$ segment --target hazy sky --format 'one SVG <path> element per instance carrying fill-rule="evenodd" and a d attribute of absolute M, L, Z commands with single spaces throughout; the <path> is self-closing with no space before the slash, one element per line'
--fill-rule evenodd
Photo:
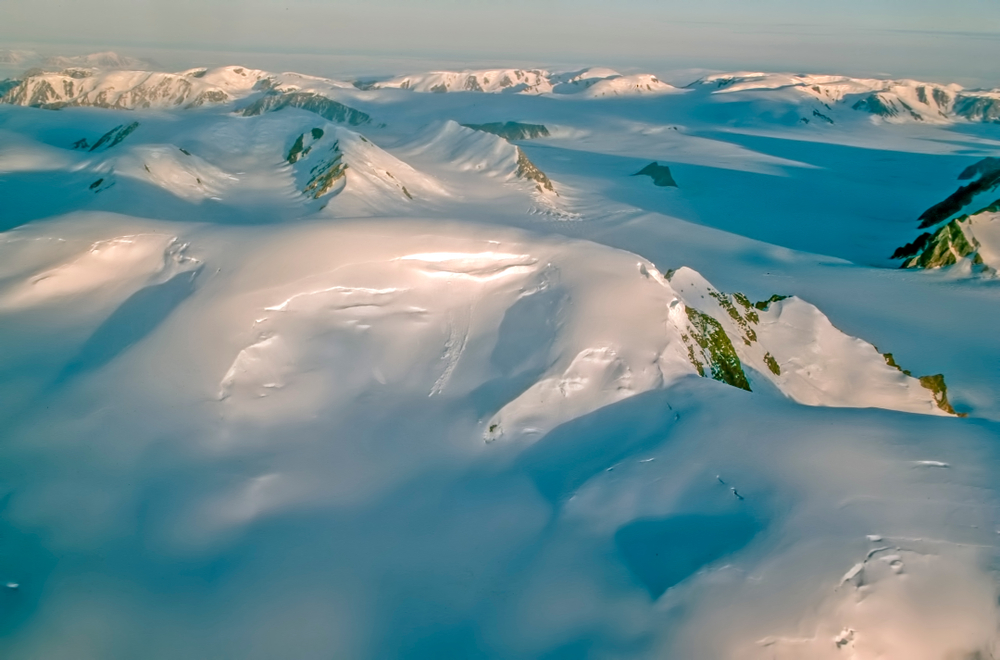
<path fill-rule="evenodd" d="M 1000 0 L 699 0 L 690 3 L 671 0 L 421 0 L 0 0 L 0 40 L 7 45 L 30 43 L 66 44 L 77 47 L 154 48 L 343 55 L 376 55 L 464 61 L 609 64 L 662 71 L 695 67 L 731 69 L 744 68 L 875 73 L 1000 83 Z"/>

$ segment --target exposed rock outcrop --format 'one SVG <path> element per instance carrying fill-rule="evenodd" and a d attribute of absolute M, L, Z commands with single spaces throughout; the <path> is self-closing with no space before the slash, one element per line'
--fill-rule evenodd
<path fill-rule="evenodd" d="M 538 192 L 548 191 L 555 193 L 555 188 L 548 176 L 538 168 L 534 164 L 519 147 L 515 147 L 517 154 L 517 167 L 515 171 L 516 176 L 522 179 L 535 182 Z"/>
<path fill-rule="evenodd" d="M 966 263 L 974 270 L 982 272 L 995 272 L 1000 266 L 1000 163 L 1000 158 L 988 157 L 965 168 L 959 176 L 960 180 L 973 180 L 939 203 L 934 205 L 919 217 L 920 229 L 937 228 L 920 234 L 913 242 L 898 248 L 891 258 L 903 260 L 901 268 L 941 268 Z"/>
<path fill-rule="evenodd" d="M 465 127 L 493 134 L 508 140 L 523 140 L 532 139 L 540 137 L 548 137 L 550 133 L 546 126 L 538 124 L 532 124 L 509 121 L 507 122 L 497 122 L 481 124 L 463 124 Z"/>
<path fill-rule="evenodd" d="M 274 112 L 286 108 L 297 108 L 314 113 L 329 121 L 356 126 L 371 123 L 371 118 L 368 114 L 318 94 L 307 92 L 288 92 L 284 93 L 271 91 L 238 112 L 244 116 L 255 116 L 270 112 Z"/>
<path fill-rule="evenodd" d="M 649 176 L 652 180 L 654 185 L 662 187 L 678 187 L 674 179 L 668 166 L 659 164 L 658 162 L 652 162 L 631 176 Z"/>

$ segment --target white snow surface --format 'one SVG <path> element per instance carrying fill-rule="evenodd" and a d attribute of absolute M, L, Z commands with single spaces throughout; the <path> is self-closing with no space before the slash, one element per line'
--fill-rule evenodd
<path fill-rule="evenodd" d="M 919 101 L 968 93 L 957 86 L 749 72 L 709 77 L 685 90 L 604 68 L 561 73 L 516 68 L 403 76 L 373 86 L 232 67 L 167 74 L 119 69 L 109 57 L 31 78 L 26 93 L 46 100 L 0 104 L 0 585 L 0 658 L 253 658 L 524 658 L 970 660 L 1000 656 L 1000 492 L 999 290 L 996 279 L 961 268 L 902 270 L 888 256 L 919 233 L 917 216 L 955 191 L 961 170 L 1000 151 L 1000 127 Z M 245 118 L 236 100 L 305 91 L 366 112 L 372 121 L 350 126 L 300 107 Z M 545 125 L 549 135 L 516 143 L 462 125 L 511 121 Z M 970 219 L 984 262 L 1000 261 L 997 213 Z M 851 106 L 872 93 L 906 105 L 925 118 L 877 117 Z M 518 173 L 521 153 L 555 184 L 548 203 Z M 653 162 L 669 168 L 676 188 L 635 174 Z M 468 91 L 472 79 L 486 94 L 420 94 L 413 91 Z M 934 387 L 943 373 L 954 415 Z"/>
<path fill-rule="evenodd" d="M 650 74 L 622 74 L 607 68 L 594 67 L 579 71 L 559 73 L 536 69 L 465 70 L 460 72 L 442 71 L 398 77 L 375 83 L 374 88 L 392 88 L 407 89 L 419 92 L 470 92 L 540 94 L 580 94 L 585 97 L 626 96 L 670 93 L 680 91 Z"/>
<path fill-rule="evenodd" d="M 452 120 L 435 123 L 406 143 L 398 147 L 400 151 L 411 156 L 424 156 L 458 170 L 478 172 L 491 176 L 506 179 L 514 175 L 517 162 L 517 154 L 515 146 L 506 140 L 493 134 L 465 127 Z"/>
<path fill-rule="evenodd" d="M 969 222 L 968 234 L 974 238 L 979 247 L 977 251 L 981 257 L 984 264 L 995 271 L 1000 271 L 1000 212 L 981 212 L 970 217 Z"/>

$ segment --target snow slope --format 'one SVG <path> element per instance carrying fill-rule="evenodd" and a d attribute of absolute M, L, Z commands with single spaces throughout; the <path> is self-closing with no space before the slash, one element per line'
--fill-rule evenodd
<path fill-rule="evenodd" d="M 750 73 L 710 78 L 683 91 L 605 69 L 553 73 L 516 68 L 396 78 L 380 86 L 229 67 L 168 74 L 90 69 L 25 78 L 44 103 L 0 105 L 0 656 L 7 658 L 474 658 L 981 659 L 1000 655 L 1000 559 L 998 290 L 992 278 L 967 276 L 994 261 L 992 170 L 1000 141 L 995 123 L 965 121 L 934 92 L 969 96 L 955 86 Z M 928 219 L 928 234 L 955 225 L 975 250 L 948 268 L 902 269 L 888 256 Z M 901 113 L 870 122 L 874 101 L 852 107 L 874 94 Z M 653 162 L 677 184 L 663 187 L 635 174 Z M 471 80 L 489 94 L 411 93 L 439 86 L 461 92 Z"/>
<path fill-rule="evenodd" d="M 398 146 L 400 151 L 413 157 L 425 158 L 446 164 L 448 169 L 466 172 L 478 172 L 503 181 L 520 180 L 530 189 L 543 196 L 556 195 L 555 187 L 547 175 L 535 166 L 520 147 L 514 145 L 502 137 L 480 130 L 460 125 L 450 120 L 445 122 L 433 124 L 411 140 Z"/>
<path fill-rule="evenodd" d="M 418 197 L 424 199 L 448 195 L 447 191 L 431 176 L 420 172 L 379 147 L 362 135 L 348 129 L 325 123 L 299 135 L 285 160 L 296 170 L 296 177 L 304 195 L 318 200 L 329 194 L 338 195 L 337 207 L 348 206 L 338 212 L 346 215 L 371 214 L 376 208 L 387 212 L 386 203 L 411 201 Z M 367 206 L 373 210 L 362 211 Z"/>

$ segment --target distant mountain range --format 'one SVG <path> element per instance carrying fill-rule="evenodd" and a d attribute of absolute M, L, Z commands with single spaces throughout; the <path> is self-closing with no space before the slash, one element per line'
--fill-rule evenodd
<path fill-rule="evenodd" d="M 34 67 L 57 68 L 81 67 L 107 69 L 148 69 L 155 66 L 150 60 L 121 55 L 110 51 L 71 56 L 60 55 L 48 56 L 43 56 L 34 51 L 28 50 L 0 49 L 0 65 L 18 65 Z"/>
<path fill-rule="evenodd" d="M 591 68 L 568 72 L 552 72 L 541 69 L 506 69 L 443 71 L 403 76 L 381 81 L 340 81 L 291 73 L 275 73 L 235 66 L 210 69 L 200 68 L 174 73 L 151 71 L 147 62 L 109 52 L 82 56 L 41 58 L 27 51 L 0 52 L 0 63 L 25 64 L 37 61 L 39 65 L 0 83 L 0 102 L 50 108 L 72 105 L 132 109 L 140 107 L 195 107 L 208 103 L 226 103 L 266 91 L 276 94 L 299 93 L 328 96 L 331 91 L 353 87 L 365 90 L 396 89 L 430 93 L 466 92 L 566 96 L 590 98 L 639 97 L 696 93 L 733 98 L 756 98 L 788 102 L 801 107 L 797 120 L 802 123 L 832 124 L 861 112 L 887 122 L 1000 122 L 1000 90 L 968 90 L 956 84 L 945 85 L 908 80 L 866 79 L 841 76 L 745 72 L 713 74 L 679 89 L 648 74 L 623 74 L 608 68 Z"/>
<path fill-rule="evenodd" d="M 455 92 L 518 93 L 529 94 L 578 94 L 588 97 L 627 96 L 672 93 L 680 90 L 648 74 L 637 74 L 625 75 L 608 68 L 589 68 L 578 71 L 555 73 L 539 69 L 510 69 L 450 71 L 440 71 L 414 75 L 403 76 L 380 82 L 362 83 L 364 87 L 376 89 L 395 88 L 434 93 Z"/>
<path fill-rule="evenodd" d="M 743 72 L 711 75 L 693 83 L 689 88 L 707 87 L 718 93 L 741 93 L 764 94 L 774 91 L 788 91 L 819 103 L 830 110 L 844 106 L 891 121 L 942 122 L 962 119 L 975 122 L 1000 122 L 1000 90 L 966 90 L 957 84 L 945 85 L 908 80 L 866 79 L 827 75 L 799 75 Z M 818 109 L 812 117 L 803 117 L 807 121 L 833 121 Z"/>

